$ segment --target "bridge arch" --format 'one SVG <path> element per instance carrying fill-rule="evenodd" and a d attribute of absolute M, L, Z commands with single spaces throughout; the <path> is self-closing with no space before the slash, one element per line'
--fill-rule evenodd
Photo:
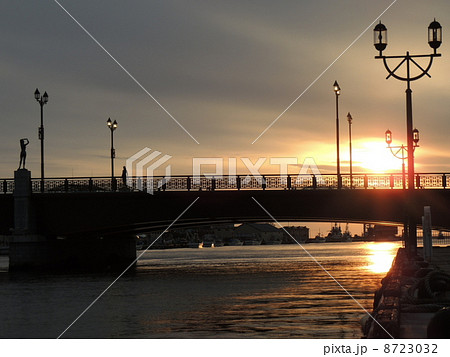
<path fill-rule="evenodd" d="M 36 209 L 40 232 L 47 234 L 67 235 L 112 234 L 119 232 L 142 232 L 157 229 L 165 229 L 185 209 L 198 197 L 198 199 L 186 213 L 178 220 L 175 227 L 235 222 L 267 222 L 273 220 L 255 201 L 259 202 L 277 221 L 291 221 L 384 222 L 402 224 L 407 214 L 412 214 L 419 225 L 424 206 L 431 206 L 433 227 L 443 229 L 450 229 L 450 190 L 416 190 L 412 199 L 408 195 L 408 191 L 400 190 L 328 190 L 314 191 L 306 190 L 292 191 L 274 190 L 270 191 L 157 192 L 153 195 L 139 192 L 56 194 L 33 195 L 33 203 Z"/>

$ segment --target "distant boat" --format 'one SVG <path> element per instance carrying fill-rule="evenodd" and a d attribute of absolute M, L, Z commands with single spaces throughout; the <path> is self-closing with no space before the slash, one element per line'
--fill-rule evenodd
<path fill-rule="evenodd" d="M 352 241 L 352 237 L 348 227 L 348 222 L 346 225 L 346 228 L 343 234 L 342 241 L 345 242 L 350 242 Z"/>
<path fill-rule="evenodd" d="M 352 242 L 352 240 L 353 240 L 351 235 L 350 232 L 346 231 L 345 231 L 343 235 L 342 240 L 344 242 Z"/>
<path fill-rule="evenodd" d="M 309 242 L 310 243 L 325 243 L 326 241 L 326 240 L 319 232 L 315 237 L 314 239 L 310 239 Z"/>
<path fill-rule="evenodd" d="M 348 225 L 347 223 L 346 229 L 344 233 L 343 234 L 340 226 L 338 226 L 335 222 L 335 224 L 331 229 L 326 238 L 326 242 L 351 242 L 352 238 L 350 233 L 348 229 Z"/>
<path fill-rule="evenodd" d="M 343 238 L 341 227 L 339 225 L 338 227 L 336 223 L 335 224 L 331 229 L 326 237 L 326 242 L 341 242 Z"/>

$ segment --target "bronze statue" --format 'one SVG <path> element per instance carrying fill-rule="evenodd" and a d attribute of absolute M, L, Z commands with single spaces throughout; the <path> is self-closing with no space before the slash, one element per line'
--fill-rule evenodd
<path fill-rule="evenodd" d="M 24 139 L 20 139 L 20 148 L 21 146 L 20 159 L 19 168 L 20 170 L 22 165 L 24 170 L 25 169 L 26 153 L 26 147 L 29 143 L 29 140 L 26 138 L 22 138 Z"/>

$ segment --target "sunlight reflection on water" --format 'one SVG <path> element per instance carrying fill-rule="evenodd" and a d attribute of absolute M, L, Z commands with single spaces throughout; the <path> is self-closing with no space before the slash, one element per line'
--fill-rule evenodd
<path fill-rule="evenodd" d="M 217 248 L 156 250 L 146 252 L 138 263 L 135 271 L 125 275 L 66 333 L 65 338 L 326 338 L 362 338 L 359 320 L 366 314 L 301 248 L 295 245 L 274 246 L 222 247 Z M 24 274 L 9 274 L 4 272 L 0 274 L 0 338 L 55 338 L 116 278 L 110 275 Z M 306 249 L 341 283 L 363 307 L 370 311 L 373 303 L 373 295 L 385 273 L 381 271 L 390 265 L 398 243 L 326 243 L 305 245 Z M 382 261 L 386 266 L 381 269 Z"/>
<path fill-rule="evenodd" d="M 367 243 L 368 255 L 368 259 L 370 263 L 366 268 L 375 273 L 387 273 L 390 269 L 394 258 L 400 245 L 400 242 L 384 242 L 380 243 Z"/>

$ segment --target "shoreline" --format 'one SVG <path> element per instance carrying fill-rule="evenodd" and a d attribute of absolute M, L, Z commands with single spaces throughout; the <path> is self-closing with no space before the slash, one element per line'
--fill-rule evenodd
<path fill-rule="evenodd" d="M 427 261 L 419 255 L 412 258 L 408 258 L 404 248 L 399 248 L 390 270 L 381 282 L 382 286 L 375 292 L 372 315 L 378 323 L 368 318 L 363 325 L 364 338 L 402 338 L 406 339 L 425 338 L 439 338 L 440 334 L 449 334 L 447 326 L 450 321 L 448 314 L 449 310 L 441 310 L 450 306 L 450 247 L 433 247 L 433 257 Z M 439 326 L 440 332 L 433 332 L 433 327 L 438 311 L 439 315 L 446 314 L 445 321 L 445 326 Z M 422 253 L 422 248 L 418 248 L 418 253 Z"/>

